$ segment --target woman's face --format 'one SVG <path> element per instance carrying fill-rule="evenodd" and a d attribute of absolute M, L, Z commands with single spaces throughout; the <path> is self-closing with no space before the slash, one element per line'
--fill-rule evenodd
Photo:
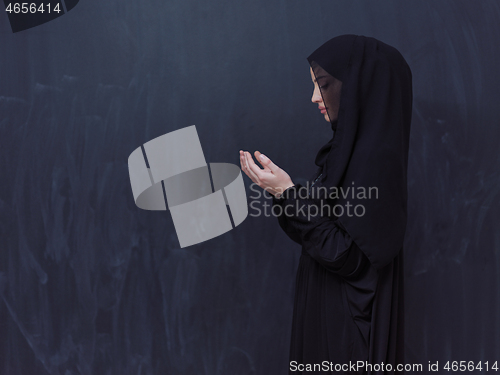
<path fill-rule="evenodd" d="M 331 123 L 337 121 L 340 103 L 341 87 L 342 89 L 342 82 L 329 74 L 320 67 L 317 67 L 317 78 L 314 73 L 311 67 L 310 70 L 311 78 L 314 84 L 314 89 L 311 101 L 318 104 L 319 109 L 324 116 L 325 120 Z"/>
<path fill-rule="evenodd" d="M 317 103 L 320 111 L 323 114 L 326 121 L 330 122 L 330 119 L 326 110 L 326 107 L 323 101 L 323 100 L 319 87 L 318 83 L 316 81 L 312 68 L 310 68 L 310 70 L 311 78 L 314 84 L 314 89 L 313 94 L 311 100 L 313 103 Z"/>

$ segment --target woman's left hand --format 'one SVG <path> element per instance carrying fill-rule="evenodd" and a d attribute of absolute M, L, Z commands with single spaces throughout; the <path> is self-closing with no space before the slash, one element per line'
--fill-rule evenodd
<path fill-rule="evenodd" d="M 269 158 L 257 151 L 254 152 L 255 157 L 263 167 L 263 169 L 256 165 L 250 153 L 249 152 L 240 150 L 240 160 L 241 168 L 248 177 L 256 184 L 276 197 L 278 197 L 288 188 L 294 185 L 289 175 L 283 170 L 274 164 Z"/>

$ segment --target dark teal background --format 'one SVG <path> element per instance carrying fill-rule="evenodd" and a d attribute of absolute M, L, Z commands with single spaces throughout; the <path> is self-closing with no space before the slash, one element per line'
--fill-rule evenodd
<path fill-rule="evenodd" d="M 337 35 L 351 33 L 372 36 L 398 48 L 411 66 L 414 80 L 414 106 L 409 167 L 409 217 L 405 253 L 406 289 L 406 363 L 458 360 L 500 362 L 500 159 L 499 155 L 500 81 L 500 7 L 497 1 L 417 0 L 355 1 L 298 1 L 84 0 L 64 17 L 13 35 L 5 13 L 0 14 L 0 375 L 74 374 L 265 375 L 287 374 L 294 279 L 300 248 L 283 234 L 274 217 L 250 217 L 226 235 L 180 250 L 170 213 L 139 210 L 134 204 L 128 175 L 127 156 L 142 143 L 168 132 L 196 124 L 207 161 L 239 164 L 238 150 L 260 150 L 288 172 L 294 181 L 303 182 L 315 172 L 314 159 L 317 149 L 331 137 L 329 125 L 310 101 L 313 88 L 306 57 L 323 42 Z M 256 196 L 249 187 L 250 180 L 245 176 L 248 196 Z"/>

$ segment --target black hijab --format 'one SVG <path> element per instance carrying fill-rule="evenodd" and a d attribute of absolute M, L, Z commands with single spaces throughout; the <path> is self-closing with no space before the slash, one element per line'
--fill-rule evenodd
<path fill-rule="evenodd" d="M 407 165 L 412 104 L 412 76 L 410 68 L 401 54 L 394 48 L 374 38 L 354 35 L 342 35 L 329 40 L 312 53 L 308 59 L 321 91 L 325 106 L 330 117 L 334 134 L 331 140 L 320 149 L 316 158 L 316 164 L 322 168 L 322 182 L 324 187 L 337 187 L 340 197 L 332 197 L 330 203 L 334 205 L 341 204 L 344 208 L 351 203 L 350 216 L 345 212 L 338 219 L 355 242 L 377 269 L 387 265 L 402 248 L 406 225 L 407 203 Z M 358 205 L 364 205 L 364 215 L 356 216 L 352 209 Z M 378 189 L 377 199 L 375 189 L 371 190 L 371 199 L 367 199 L 370 186 Z M 344 198 L 339 192 L 346 192 L 349 187 L 348 196 Z M 360 187 L 365 189 L 365 199 L 361 192 Z M 362 214 L 362 209 L 358 208 L 357 213 Z M 334 83 L 341 80 L 341 86 Z M 355 192 L 353 199 L 352 192 L 353 187 Z"/>

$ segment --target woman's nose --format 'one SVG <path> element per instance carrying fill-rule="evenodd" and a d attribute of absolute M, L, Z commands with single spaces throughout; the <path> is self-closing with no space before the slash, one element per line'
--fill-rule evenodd
<path fill-rule="evenodd" d="M 321 95 L 319 91 L 319 88 L 315 88 L 312 95 L 311 101 L 314 103 L 318 103 L 322 101 L 322 99 Z"/>

